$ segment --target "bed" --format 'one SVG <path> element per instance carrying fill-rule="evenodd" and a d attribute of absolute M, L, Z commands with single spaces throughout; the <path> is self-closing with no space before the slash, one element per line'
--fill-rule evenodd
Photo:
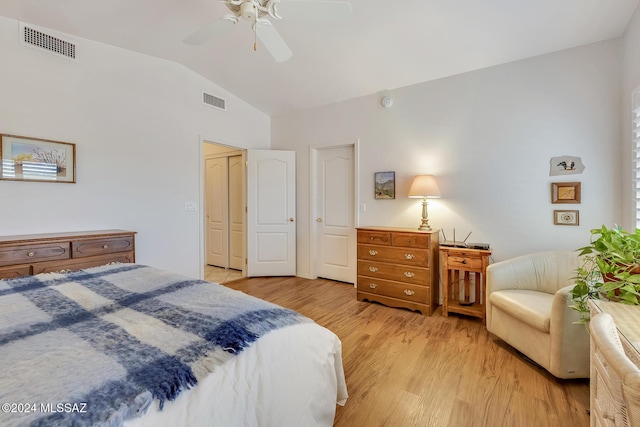
<path fill-rule="evenodd" d="M 341 357 L 341 344 L 336 335 L 300 314 L 214 283 L 193 279 L 140 264 L 114 264 L 65 273 L 50 273 L 0 281 L 0 405 L 0 426 L 125 426 L 130 427 L 165 426 L 332 426 L 337 403 L 343 405 L 348 398 Z"/>

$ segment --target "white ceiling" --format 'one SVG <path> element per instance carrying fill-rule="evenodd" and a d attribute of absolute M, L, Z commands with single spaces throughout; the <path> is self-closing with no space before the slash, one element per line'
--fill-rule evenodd
<path fill-rule="evenodd" d="M 621 36 L 640 0 L 350 0 L 354 14 L 348 24 L 274 21 L 276 27 L 295 54 L 288 62 L 276 63 L 265 49 L 253 50 L 253 34 L 247 22 L 242 22 L 200 46 L 188 46 L 181 41 L 202 26 L 226 14 L 229 9 L 217 0 L 0 0 L 0 15 L 69 34 L 175 61 L 186 66 L 268 114 L 275 115 L 345 100 L 481 68 Z"/>

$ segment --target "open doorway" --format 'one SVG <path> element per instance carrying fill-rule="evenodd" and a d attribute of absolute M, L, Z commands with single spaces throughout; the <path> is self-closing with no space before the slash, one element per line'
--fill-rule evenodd
<path fill-rule="evenodd" d="M 245 150 L 204 141 L 203 146 L 204 170 L 204 263 L 204 280 L 223 283 L 246 276 L 244 269 L 246 256 L 245 191 Z"/>

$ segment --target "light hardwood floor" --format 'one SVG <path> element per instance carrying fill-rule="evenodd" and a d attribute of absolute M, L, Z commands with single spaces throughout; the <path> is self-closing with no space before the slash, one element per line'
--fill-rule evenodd
<path fill-rule="evenodd" d="M 338 407 L 334 426 L 345 427 L 402 426 L 446 426 L 450 427 L 485 426 L 543 427 L 548 426 L 588 426 L 589 380 L 557 380 L 543 369 L 526 361 L 505 343 L 488 333 L 480 319 L 454 315 L 444 319 L 439 308 L 431 318 L 403 309 L 396 309 L 357 300 L 353 285 L 323 279 L 313 280 L 285 277 L 240 279 L 224 285 L 300 312 L 338 335 L 343 344 L 343 361 L 349 394 L 345 407 Z"/>
<path fill-rule="evenodd" d="M 236 280 L 242 277 L 242 271 L 233 269 L 227 269 L 215 266 L 205 265 L 204 268 L 204 276 L 205 280 L 213 282 L 222 284 L 234 280 Z"/>

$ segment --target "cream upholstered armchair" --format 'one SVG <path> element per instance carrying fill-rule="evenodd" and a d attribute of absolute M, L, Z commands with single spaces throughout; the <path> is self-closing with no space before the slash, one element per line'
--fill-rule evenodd
<path fill-rule="evenodd" d="M 572 304 L 570 291 L 573 286 L 573 278 L 580 261 L 576 252 L 568 251 L 550 251 L 525 255 L 489 265 L 487 269 L 486 312 L 488 330 L 544 368 L 557 378 L 589 378 L 589 333 L 584 325 L 575 323 L 579 318 L 578 313 L 570 307 Z"/>

